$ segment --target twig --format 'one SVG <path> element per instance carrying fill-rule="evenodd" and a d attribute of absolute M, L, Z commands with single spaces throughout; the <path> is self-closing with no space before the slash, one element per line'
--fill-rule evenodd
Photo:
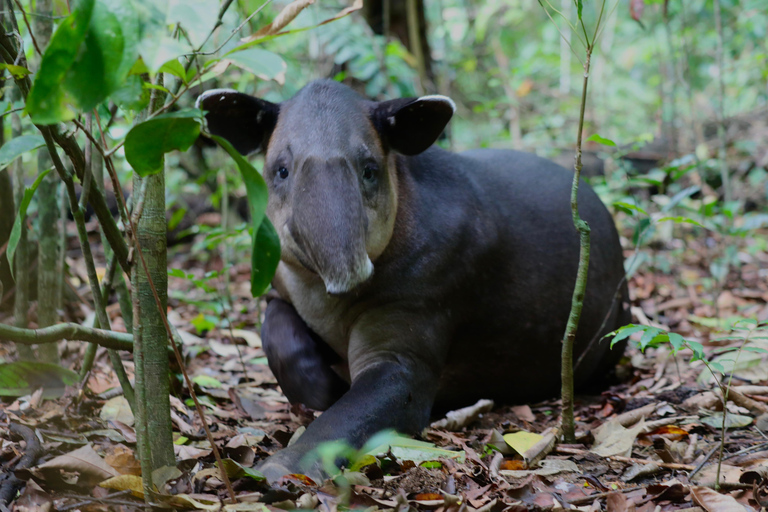
<path fill-rule="evenodd" d="M 133 339 L 131 334 L 88 327 L 75 323 L 63 323 L 39 329 L 24 329 L 0 323 L 0 339 L 11 341 L 24 345 L 30 345 L 57 342 L 66 339 L 95 343 L 106 348 L 133 352 Z"/>
<path fill-rule="evenodd" d="M 694 475 L 696 475 L 703 467 L 712 456 L 718 449 L 720 445 L 717 445 L 710 450 L 706 455 L 702 461 L 689 473 L 688 477 L 689 481 L 693 479 Z"/>
<path fill-rule="evenodd" d="M 27 15 L 21 4 L 19 0 L 15 0 L 16 4 L 17 4 L 18 8 L 22 14 L 25 24 L 27 28 L 34 47 L 38 54 L 42 56 L 42 52 L 38 44 L 33 31 L 29 22 L 27 18 Z"/>

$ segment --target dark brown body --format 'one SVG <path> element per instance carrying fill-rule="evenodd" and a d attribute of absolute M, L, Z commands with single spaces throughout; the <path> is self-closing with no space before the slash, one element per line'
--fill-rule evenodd
<path fill-rule="evenodd" d="M 477 150 L 456 154 L 433 147 L 416 151 L 389 131 L 404 128 L 405 120 L 427 123 L 427 129 L 406 134 L 408 144 L 427 130 L 427 148 L 448 120 L 428 124 L 447 105 L 430 98 L 417 105 L 416 116 L 395 117 L 410 104 L 385 105 L 388 124 L 376 119 L 383 105 L 364 101 L 336 83 L 313 83 L 279 109 L 277 127 L 269 140 L 266 165 L 288 169 L 276 155 L 285 144 L 308 156 L 293 166 L 291 193 L 279 191 L 288 181 L 276 179 L 268 213 L 284 241 L 283 258 L 273 284 L 280 297 L 269 304 L 262 335 L 271 366 L 288 397 L 320 409 L 330 407 L 293 446 L 268 459 L 262 468 L 270 478 L 298 469 L 301 458 L 321 441 L 340 438 L 358 446 L 379 429 L 390 428 L 413 432 L 426 425 L 432 408 L 459 407 L 484 397 L 507 403 L 530 401 L 558 394 L 560 351 L 578 264 L 578 236 L 572 224 L 569 199 L 572 173 L 551 162 L 526 153 L 500 150 Z M 576 344 L 576 356 L 594 341 L 576 372 L 577 385 L 604 377 L 621 354 L 598 338 L 628 321 L 622 252 L 612 218 L 593 191 L 583 182 L 579 196 L 580 212 L 591 228 L 592 251 L 587 292 Z M 337 159 L 338 148 L 326 139 L 315 146 L 315 134 L 298 129 L 280 130 L 281 118 L 293 116 L 297 105 L 321 111 L 322 129 L 348 129 L 355 115 L 342 116 L 340 128 L 330 121 L 358 104 L 372 121 L 358 126 L 366 147 L 380 145 L 376 197 L 364 179 L 359 200 L 340 176 L 355 172 L 354 157 L 325 171 L 321 155 L 327 149 L 330 159 Z M 344 233 L 362 231 L 367 254 L 353 257 Z M 328 245 L 348 264 L 327 271 Z M 373 274 L 345 272 L 345 268 L 362 269 L 367 258 L 373 263 Z M 386 229 L 385 244 L 370 242 Z M 337 285 L 343 274 L 353 285 Z M 378 139 L 368 139 L 371 126 Z M 305 229 L 294 226 L 298 218 Z"/>

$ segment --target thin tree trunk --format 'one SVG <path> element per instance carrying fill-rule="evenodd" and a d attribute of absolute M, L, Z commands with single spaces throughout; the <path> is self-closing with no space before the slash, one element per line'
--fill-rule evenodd
<path fill-rule="evenodd" d="M 6 251 L 2 249 L 8 242 L 15 218 L 15 203 L 13 195 L 13 186 L 8 166 L 0 171 L 0 304 L 6 290 L 13 286 L 9 264 L 7 258 Z M 5 144 L 4 127 L 4 123 L 5 117 L 0 117 L 0 148 Z"/>
<path fill-rule="evenodd" d="M 141 258 L 145 262 L 163 309 L 167 308 L 167 224 L 165 214 L 165 174 L 161 172 L 144 179 L 134 172 L 134 215 L 138 216 L 135 233 L 141 253 L 132 269 L 132 285 L 134 316 L 134 358 L 136 369 L 137 415 L 139 450 L 145 487 L 151 484 L 151 472 L 158 468 L 175 464 L 173 445 L 169 395 L 170 389 L 168 369 L 169 365 L 167 348 L 169 342 L 166 328 Z M 154 90 L 149 112 L 156 110 L 162 105 L 163 97 Z M 162 75 L 158 75 L 158 85 L 162 85 Z"/>
<path fill-rule="evenodd" d="M 563 95 L 569 95 L 571 87 L 571 51 L 570 47 L 571 37 L 571 31 L 565 30 L 560 39 L 560 71 L 559 92 Z M 570 23 L 572 8 L 572 0 L 561 0 L 561 13 Z"/>
<path fill-rule="evenodd" d="M 580 246 L 579 261 L 575 285 L 572 297 L 572 303 L 562 346 L 561 359 L 561 367 L 562 427 L 565 443 L 575 443 L 574 406 L 573 349 L 582 310 L 587 281 L 590 253 L 590 228 L 586 221 L 580 218 L 578 207 L 578 197 L 579 181 L 582 168 L 582 140 L 590 65 L 592 53 L 592 46 L 588 46 L 586 52 L 586 59 L 584 65 L 584 73 L 577 141 L 575 170 L 572 184 L 571 197 L 572 218 L 574 226 L 579 234 Z"/>
<path fill-rule="evenodd" d="M 30 266 L 29 261 L 29 247 L 26 222 L 22 222 L 19 240 L 14 257 L 15 298 L 14 307 L 14 327 L 28 328 Z M 24 172 L 22 162 L 20 158 L 12 164 L 14 177 L 15 195 L 15 204 L 21 204 L 25 188 Z M 34 352 L 31 347 L 18 345 L 17 354 L 20 360 L 35 360 Z M 12 137 L 18 137 L 22 134 L 21 120 L 18 114 L 12 114 Z M 18 89 L 14 89 L 12 95 L 14 99 L 19 99 L 20 95 Z"/>
<path fill-rule="evenodd" d="M 49 173 L 40 184 L 36 194 L 38 201 L 38 291 L 37 295 L 38 303 L 37 307 L 38 325 L 42 328 L 54 325 L 58 320 L 57 309 L 62 301 L 57 295 L 60 289 L 57 268 L 59 257 L 59 212 L 57 194 L 58 176 L 54 173 Z M 40 15 L 34 18 L 33 26 L 38 43 L 44 49 L 47 45 L 52 32 L 52 23 L 50 19 L 52 12 L 51 0 L 38 0 L 37 10 Z M 59 364 L 58 343 L 39 345 L 38 354 L 42 361 Z M 39 174 L 52 167 L 52 159 L 46 147 L 37 151 L 37 167 Z"/>
<path fill-rule="evenodd" d="M 717 56 L 718 78 L 718 135 L 719 145 L 718 158 L 720 162 L 720 169 L 724 199 L 726 203 L 731 202 L 731 190 L 729 173 L 727 164 L 725 122 L 725 98 L 724 65 L 723 32 L 720 0 L 714 0 L 714 10 L 717 35 L 717 47 L 716 52 Z"/>

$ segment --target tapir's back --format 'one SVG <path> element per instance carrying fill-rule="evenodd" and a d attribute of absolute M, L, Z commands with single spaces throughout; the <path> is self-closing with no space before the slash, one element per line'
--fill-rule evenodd
<path fill-rule="evenodd" d="M 529 400 L 556 394 L 561 384 L 550 376 L 559 374 L 561 341 L 569 314 L 579 255 L 578 235 L 573 225 L 570 204 L 572 173 L 552 162 L 527 153 L 503 150 L 473 150 L 456 155 L 437 150 L 425 153 L 424 158 L 443 162 L 442 171 L 451 189 L 461 185 L 462 203 L 472 203 L 469 218 L 475 232 L 471 246 L 454 248 L 456 272 L 461 273 L 464 289 L 455 291 L 465 297 L 453 304 L 462 310 L 456 316 L 465 320 L 458 327 L 447 367 L 443 375 L 438 405 L 449 407 L 483 396 L 489 396 L 501 401 Z M 592 346 L 577 370 L 577 382 L 585 383 L 592 377 L 603 376 L 621 354 L 618 350 L 610 352 L 602 335 L 629 321 L 623 302 L 626 297 L 622 251 L 611 215 L 591 188 L 582 181 L 579 194 L 579 211 L 591 227 L 591 252 L 587 292 L 577 337 L 576 358 L 591 341 Z M 427 180 L 421 179 L 422 188 L 430 188 Z M 433 222 L 441 223 L 440 216 L 431 215 Z"/>

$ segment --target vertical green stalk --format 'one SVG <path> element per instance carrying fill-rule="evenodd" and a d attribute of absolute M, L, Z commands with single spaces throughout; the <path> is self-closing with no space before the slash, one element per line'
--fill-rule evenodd
<path fill-rule="evenodd" d="M 574 406 L 573 357 L 573 347 L 582 310 L 587 281 L 588 268 L 590 255 L 590 229 L 588 224 L 580 217 L 578 209 L 578 192 L 580 176 L 582 168 L 582 136 L 585 113 L 589 74 L 592 50 L 592 44 L 587 44 L 586 55 L 577 140 L 576 160 L 570 200 L 574 226 L 579 234 L 580 246 L 579 261 L 571 308 L 564 337 L 561 355 L 561 366 L 562 426 L 565 442 L 570 443 L 575 443 Z"/>
<path fill-rule="evenodd" d="M 57 197 L 58 176 L 54 173 L 49 173 L 40 184 L 36 194 L 38 201 L 38 289 L 37 296 L 38 300 L 37 311 L 39 328 L 54 325 L 58 320 L 57 309 L 60 305 L 61 301 L 57 294 L 60 290 L 57 268 L 59 257 L 59 211 Z M 46 48 L 52 33 L 52 22 L 50 18 L 52 11 L 51 0 L 37 0 L 37 10 L 40 15 L 34 18 L 33 27 L 40 48 Z M 39 345 L 38 352 L 42 361 L 59 364 L 58 343 Z M 46 147 L 37 151 L 37 168 L 40 173 L 52 167 L 51 157 Z"/>
<path fill-rule="evenodd" d="M 26 221 L 22 222 L 19 242 L 18 242 L 14 258 L 14 276 L 15 280 L 14 325 L 21 328 L 28 328 L 29 294 L 29 247 Z M 15 189 L 15 205 L 21 204 L 25 188 L 23 163 L 21 159 L 16 159 L 12 165 Z M 17 353 L 20 360 L 34 360 L 35 356 L 32 347 L 24 345 L 17 345 Z M 12 114 L 12 137 L 18 137 L 22 134 L 21 120 L 18 114 Z M 17 100 L 20 96 L 18 89 L 13 89 L 13 98 Z"/>
<path fill-rule="evenodd" d="M 723 39 L 723 32 L 720 0 L 714 0 L 714 9 L 717 37 L 717 46 L 716 50 L 718 73 L 718 135 L 719 145 L 718 158 L 720 162 L 720 171 L 725 204 L 729 203 L 732 197 L 731 190 L 729 173 L 726 158 L 725 110 L 724 58 Z"/>
<path fill-rule="evenodd" d="M 167 302 L 167 225 L 165 213 L 165 178 L 163 172 L 144 178 L 134 172 L 134 209 L 133 216 L 137 217 L 132 223 L 137 244 L 147 268 L 146 273 L 143 264 L 134 263 L 132 271 L 132 283 L 134 318 L 134 357 L 136 373 L 137 405 L 140 445 L 139 450 L 144 488 L 151 487 L 151 471 L 163 466 L 175 464 L 170 413 L 170 400 L 169 365 L 167 349 L 169 341 L 163 317 Z M 162 107 L 163 96 L 154 89 L 148 114 Z M 163 311 L 159 310 L 150 282 L 150 277 L 159 297 Z M 158 75 L 157 83 L 162 86 L 162 75 Z"/>

